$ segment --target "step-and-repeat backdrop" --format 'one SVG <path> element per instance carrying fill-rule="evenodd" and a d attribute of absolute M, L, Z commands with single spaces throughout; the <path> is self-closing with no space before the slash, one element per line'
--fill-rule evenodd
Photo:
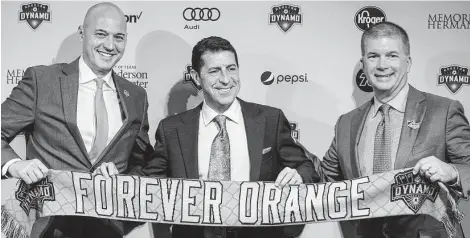
<path fill-rule="evenodd" d="M 372 97 L 371 89 L 359 67 L 361 34 L 369 25 L 386 20 L 396 22 L 407 30 L 410 38 L 413 63 L 409 77 L 410 83 L 418 89 L 460 101 L 470 117 L 470 89 L 469 82 L 470 52 L 470 2 L 221 2 L 115 2 L 124 11 L 128 24 L 128 41 L 124 56 L 114 69 L 121 76 L 146 89 L 149 97 L 150 142 L 154 143 L 154 134 L 159 121 L 167 116 L 192 108 L 202 101 L 202 95 L 189 74 L 192 48 L 200 39 L 214 34 L 230 40 L 238 52 L 242 86 L 239 96 L 245 100 L 281 108 L 292 123 L 294 137 L 298 139 L 313 153 L 320 157 L 324 155 L 333 137 L 334 126 L 338 117 L 364 103 Z M 5 99 L 21 78 L 26 68 L 33 65 L 71 62 L 80 55 L 81 45 L 76 32 L 87 10 L 95 2 L 9 2 L 1 1 L 1 100 Z M 308 224 L 301 236 L 342 237 L 337 223 Z M 468 215 L 464 222 L 466 233 L 470 236 L 470 202 L 461 201 L 461 208 Z M 128 237 L 151 237 L 149 226 L 142 226 Z M 2 199 L 10 192 L 15 183 L 11 180 L 2 182 Z M 24 137 L 19 136 L 12 145 L 24 156 Z M 446 83 L 445 76 L 461 78 L 461 83 Z"/>

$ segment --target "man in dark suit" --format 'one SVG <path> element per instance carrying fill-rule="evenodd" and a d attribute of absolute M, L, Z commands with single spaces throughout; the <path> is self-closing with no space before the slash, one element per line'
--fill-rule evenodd
<path fill-rule="evenodd" d="M 11 94 L 2 104 L 1 112 L 2 122 L 2 177 L 11 176 L 22 180 L 29 184 L 33 183 L 45 177 L 49 169 L 102 173 L 105 177 L 119 173 L 128 173 L 142 165 L 144 156 L 153 152 L 148 136 L 147 99 L 145 90 L 118 76 L 111 69 L 120 60 L 125 50 L 127 33 L 125 15 L 116 5 L 109 3 L 100 3 L 90 8 L 85 17 L 83 25 L 79 27 L 78 34 L 83 44 L 82 55 L 72 63 L 30 67 L 26 70 L 23 78 L 13 90 Z M 123 229 L 122 224 L 117 221 L 80 217 L 56 217 L 45 223 L 40 227 L 35 226 L 33 236 L 46 237 L 122 237 Z M 22 160 L 8 144 L 21 132 L 27 134 L 26 159 Z"/>
<path fill-rule="evenodd" d="M 208 37 L 198 42 L 192 51 L 192 77 L 201 84 L 205 102 L 195 108 L 162 120 L 159 124 L 156 134 L 155 155 L 143 171 L 145 175 L 167 177 L 212 180 L 253 181 L 275 181 L 276 185 L 281 187 L 287 184 L 294 184 L 315 182 L 319 180 L 319 176 L 313 169 L 313 164 L 305 155 L 304 150 L 297 145 L 291 136 L 291 130 L 288 121 L 280 109 L 247 102 L 236 97 L 240 89 L 239 68 L 237 53 L 229 41 L 219 37 Z M 181 225 L 173 225 L 172 238 L 245 237 L 284 237 L 283 227 L 257 228 L 219 228 Z"/>
<path fill-rule="evenodd" d="M 371 27 L 363 33 L 361 41 L 363 71 L 374 90 L 374 97 L 362 106 L 341 116 L 336 123 L 334 139 L 321 164 L 322 178 L 327 181 L 340 181 L 392 170 L 412 167 L 415 174 L 419 173 L 434 182 L 438 181 L 448 185 L 463 195 L 470 195 L 470 127 L 460 102 L 420 91 L 409 85 L 407 75 L 411 66 L 410 48 L 408 36 L 404 29 L 394 23 L 384 22 Z M 415 216 L 400 216 L 361 220 L 357 227 L 357 235 L 364 237 L 390 237 L 405 238 L 428 237 L 447 237 L 443 224 L 430 216 L 419 215 Z M 462 230 L 459 226 L 459 237 L 462 237 Z"/>

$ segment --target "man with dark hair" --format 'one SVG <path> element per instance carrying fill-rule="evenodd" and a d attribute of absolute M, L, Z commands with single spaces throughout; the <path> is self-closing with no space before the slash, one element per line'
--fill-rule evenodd
<path fill-rule="evenodd" d="M 123 56 L 127 39 L 127 26 L 125 16 L 119 7 L 111 3 L 100 3 L 93 6 L 87 11 L 83 24 L 78 29 L 79 39 L 83 42 L 82 55 L 72 63 L 30 67 L 25 72 L 23 78 L 13 90 L 11 94 L 2 104 L 1 110 L 2 152 L 2 177 L 11 176 L 22 180 L 29 184 L 34 183 L 47 176 L 49 169 L 101 173 L 106 177 L 120 173 L 128 173 L 139 168 L 143 164 L 145 154 L 151 154 L 153 150 L 148 138 L 147 97 L 145 90 L 116 75 L 112 69 Z M 121 222 L 116 220 L 99 219 L 88 217 L 58 216 L 36 222 L 33 228 L 33 237 L 82 237 L 86 238 L 123 237 L 124 229 Z M 9 144 L 21 132 L 27 134 L 26 159 L 22 160 Z"/>
<path fill-rule="evenodd" d="M 321 164 L 322 179 L 328 181 L 340 181 L 413 166 L 413 172 L 426 177 L 432 182 L 443 182 L 461 194 L 470 195 L 470 127 L 460 102 L 420 91 L 409 85 L 407 75 L 411 67 L 410 45 L 407 34 L 404 29 L 394 23 L 382 22 L 371 27 L 363 33 L 361 43 L 363 71 L 374 91 L 374 97 L 362 106 L 341 116 L 335 125 L 335 136 Z M 388 237 L 405 238 L 428 237 L 447 237 L 443 224 L 430 216 L 419 215 L 415 216 L 399 216 L 360 220 L 357 230 L 357 234 L 367 238 Z M 463 236 L 460 226 L 457 237 Z"/>
<path fill-rule="evenodd" d="M 305 156 L 305 151 L 297 145 L 291 136 L 291 129 L 288 121 L 280 109 L 242 101 L 237 95 L 240 89 L 239 68 L 237 53 L 229 41 L 219 37 L 208 37 L 198 42 L 192 52 L 192 77 L 201 84 L 205 101 L 195 108 L 162 120 L 159 124 L 156 134 L 155 155 L 143 170 L 144 175 L 155 176 L 225 181 L 273 181 L 280 187 L 289 184 L 311 183 L 319 181 L 319 175 L 314 171 L 312 162 Z M 284 237 L 283 227 L 233 228 L 204 227 L 180 225 L 174 225 L 172 229 L 172 238 L 247 237 Z"/>

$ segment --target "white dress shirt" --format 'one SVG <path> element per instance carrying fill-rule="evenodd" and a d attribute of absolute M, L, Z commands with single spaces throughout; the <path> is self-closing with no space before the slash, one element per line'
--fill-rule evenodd
<path fill-rule="evenodd" d="M 94 99 L 96 91 L 96 83 L 94 79 L 97 78 L 88 65 L 84 62 L 83 57 L 80 57 L 79 62 L 79 83 L 77 103 L 77 125 L 88 153 L 90 151 L 94 140 L 95 132 L 94 107 Z M 122 120 L 118 97 L 114 82 L 112 79 L 112 73 L 111 71 L 102 79 L 106 82 L 103 85 L 103 95 L 108 116 L 109 129 L 108 132 L 108 138 L 107 145 L 110 142 L 122 125 Z M 1 170 L 2 176 L 5 176 L 10 165 L 22 159 L 16 158 L 5 163 Z"/>
<path fill-rule="evenodd" d="M 94 116 L 95 111 L 94 108 L 94 99 L 97 88 L 95 79 L 98 78 L 84 61 L 82 56 L 79 60 L 79 85 L 77 103 L 77 125 L 86 148 L 87 152 L 91 150 L 96 132 Z M 117 92 L 112 77 L 112 70 L 102 79 L 106 82 L 103 85 L 103 96 L 107 112 L 109 127 L 107 145 L 112 140 L 122 125 L 122 119 Z"/>
<path fill-rule="evenodd" d="M 226 125 L 229 138 L 230 144 L 231 181 L 250 181 L 250 162 L 247 142 L 246 131 L 240 104 L 236 98 L 231 106 L 221 115 L 227 116 Z M 207 180 L 208 175 L 212 142 L 219 131 L 216 124 L 213 120 L 218 114 L 205 103 L 204 101 L 200 115 L 199 122 L 198 147 L 198 161 L 199 179 Z"/>

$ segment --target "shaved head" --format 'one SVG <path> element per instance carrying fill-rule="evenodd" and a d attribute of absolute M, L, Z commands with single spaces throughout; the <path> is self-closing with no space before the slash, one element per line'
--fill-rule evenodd
<path fill-rule="evenodd" d="M 95 21 L 99 17 L 105 17 L 107 16 L 115 18 L 121 18 L 125 23 L 125 16 L 121 9 L 116 5 L 112 3 L 108 2 L 103 2 L 95 5 L 89 8 L 86 14 L 84 19 L 83 26 L 84 27 L 86 28 L 90 23 Z M 127 29 L 127 25 L 126 23 L 126 27 Z"/>
<path fill-rule="evenodd" d="M 88 9 L 82 25 L 78 28 L 78 34 L 80 39 L 83 43 L 82 52 L 83 59 L 97 77 L 103 77 L 109 73 L 116 64 L 122 57 L 124 53 L 127 41 L 127 25 L 124 13 L 122 11 L 119 7 L 112 3 L 105 2 L 94 5 Z"/>

